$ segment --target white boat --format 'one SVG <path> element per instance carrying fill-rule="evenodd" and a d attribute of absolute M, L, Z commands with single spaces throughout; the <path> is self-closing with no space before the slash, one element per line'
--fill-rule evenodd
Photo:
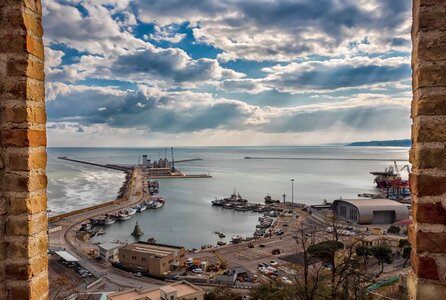
<path fill-rule="evenodd" d="M 129 208 L 128 210 L 127 208 L 127 214 L 131 216 L 135 214 L 137 210 L 133 208 Z"/>
<path fill-rule="evenodd" d="M 114 223 L 115 223 L 116 220 L 114 218 L 110 218 L 110 217 L 106 219 L 104 224 L 106 225 L 110 225 Z"/>
<path fill-rule="evenodd" d="M 131 215 L 125 214 L 119 214 L 118 218 L 120 219 L 118 220 L 127 220 L 131 218 Z"/>
<path fill-rule="evenodd" d="M 162 201 L 156 201 L 154 204 L 154 208 L 156 209 L 161 208 L 164 204 L 164 202 Z"/>
<path fill-rule="evenodd" d="M 141 212 L 146 210 L 147 208 L 148 207 L 144 204 L 141 204 L 140 206 L 140 210 Z"/>

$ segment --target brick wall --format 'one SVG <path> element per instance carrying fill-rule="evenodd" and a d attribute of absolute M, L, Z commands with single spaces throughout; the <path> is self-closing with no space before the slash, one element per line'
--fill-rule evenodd
<path fill-rule="evenodd" d="M 47 250 L 48 244 L 46 202 L 46 191 L 47 179 L 45 174 L 46 160 L 46 136 L 45 125 L 46 121 L 44 91 L 44 55 L 42 39 L 41 5 L 40 0 L 0 0 L 0 174 L 0 300 L 9 299 L 48 299 L 48 269 Z"/>
<path fill-rule="evenodd" d="M 413 50 L 412 54 L 413 86 L 412 117 L 413 121 L 412 130 L 412 148 L 410 152 L 410 161 L 412 165 L 412 172 L 410 179 L 414 223 L 409 229 L 409 238 L 413 248 L 411 257 L 412 271 L 408 277 L 409 299 L 444 299 L 446 287 L 446 0 L 413 0 L 413 19 L 412 34 Z"/>

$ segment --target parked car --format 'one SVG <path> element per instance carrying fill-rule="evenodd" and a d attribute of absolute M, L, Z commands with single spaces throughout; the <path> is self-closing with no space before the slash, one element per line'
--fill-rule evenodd
<path fill-rule="evenodd" d="M 277 261 L 273 260 L 271 260 L 269 265 L 273 267 L 275 267 L 279 265 L 279 263 Z"/>
<path fill-rule="evenodd" d="M 191 271 L 198 274 L 202 274 L 203 272 L 204 271 L 200 268 L 197 268 L 193 270 Z"/>

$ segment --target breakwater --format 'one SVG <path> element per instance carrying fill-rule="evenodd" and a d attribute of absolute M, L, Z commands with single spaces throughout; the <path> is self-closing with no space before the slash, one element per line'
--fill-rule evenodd
<path fill-rule="evenodd" d="M 394 162 L 392 161 L 407 162 L 408 160 L 409 159 L 405 159 L 383 158 L 384 159 L 376 158 L 338 158 L 316 157 L 256 157 L 246 156 L 248 157 L 244 157 L 244 159 L 267 160 L 305 160 L 326 161 L 385 161 Z"/>

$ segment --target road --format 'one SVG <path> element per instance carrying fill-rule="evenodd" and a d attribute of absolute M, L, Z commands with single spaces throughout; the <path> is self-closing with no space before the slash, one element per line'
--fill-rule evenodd
<path fill-rule="evenodd" d="M 65 218 L 56 224 L 62 226 L 62 230 L 49 234 L 50 242 L 50 249 L 64 249 L 77 258 L 82 266 L 90 271 L 96 278 L 102 278 L 105 282 L 108 290 L 118 290 L 122 288 L 131 288 L 135 287 L 150 288 L 165 284 L 163 281 L 142 277 L 140 278 L 132 276 L 131 273 L 116 269 L 102 262 L 96 260 L 92 257 L 88 255 L 89 249 L 84 246 L 89 244 L 77 240 L 75 236 L 76 230 L 79 224 L 91 218 L 115 211 L 135 204 L 144 200 L 147 195 L 144 192 L 144 179 L 139 168 L 135 168 L 130 181 L 129 194 L 128 199 L 118 204 L 82 213 Z"/>

